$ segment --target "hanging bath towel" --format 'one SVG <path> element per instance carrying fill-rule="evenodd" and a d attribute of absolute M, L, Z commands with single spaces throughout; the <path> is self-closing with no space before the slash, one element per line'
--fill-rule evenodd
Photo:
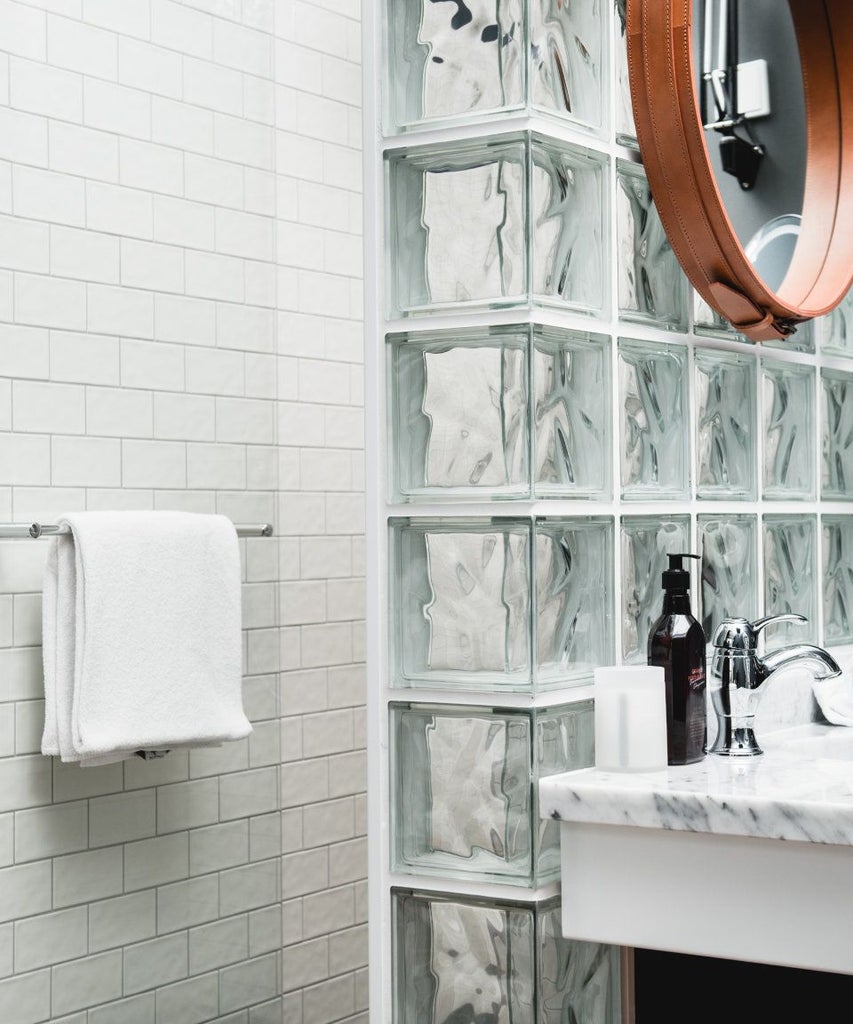
<path fill-rule="evenodd" d="M 89 765 L 121 760 L 140 752 L 215 745 L 247 736 L 252 730 L 242 706 L 241 576 L 238 541 L 234 525 L 225 516 L 167 512 L 81 512 L 60 517 L 71 531 L 52 538 L 44 576 L 43 649 L 46 706 L 42 753 Z"/>

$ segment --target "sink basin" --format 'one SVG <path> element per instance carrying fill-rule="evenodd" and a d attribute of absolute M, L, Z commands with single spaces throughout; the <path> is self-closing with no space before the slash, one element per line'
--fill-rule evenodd
<path fill-rule="evenodd" d="M 834 726 L 809 726 L 797 729 L 787 730 L 777 734 L 775 743 L 768 739 L 767 746 L 783 754 L 788 753 L 799 758 L 818 760 L 853 761 L 853 728 Z"/>

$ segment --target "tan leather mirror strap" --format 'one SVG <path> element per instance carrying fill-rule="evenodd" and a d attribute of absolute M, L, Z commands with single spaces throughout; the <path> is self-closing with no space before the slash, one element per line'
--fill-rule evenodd
<path fill-rule="evenodd" d="M 843 230 L 850 221 L 853 185 L 853 145 L 843 127 L 853 115 L 853 71 L 848 71 L 845 57 L 853 57 L 853 4 L 846 0 L 790 0 L 801 52 L 808 122 L 808 164 L 801 236 L 790 271 L 778 295 L 770 292 L 756 275 L 739 242 L 724 207 L 709 160 L 696 94 L 692 36 L 692 0 L 628 0 L 628 50 L 630 81 L 638 139 L 646 172 L 666 233 L 684 269 L 697 291 L 738 329 L 756 342 L 784 338 L 796 323 L 827 312 L 842 299 L 853 281 L 853 232 Z"/>

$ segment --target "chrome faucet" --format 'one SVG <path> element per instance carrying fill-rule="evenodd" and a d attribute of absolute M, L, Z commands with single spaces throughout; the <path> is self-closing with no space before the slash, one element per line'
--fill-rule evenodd
<path fill-rule="evenodd" d="M 809 664 L 816 678 L 828 678 L 840 675 L 841 669 L 833 657 L 823 648 L 806 644 L 794 644 L 765 654 L 758 651 L 762 633 L 768 626 L 787 621 L 805 623 L 808 619 L 798 614 L 784 614 L 765 617 L 753 622 L 743 618 L 725 619 L 715 632 L 710 677 L 710 695 L 717 722 L 717 737 L 708 752 L 726 756 L 753 756 L 763 753 L 754 735 L 754 717 L 768 680 L 780 669 L 800 664 Z"/>

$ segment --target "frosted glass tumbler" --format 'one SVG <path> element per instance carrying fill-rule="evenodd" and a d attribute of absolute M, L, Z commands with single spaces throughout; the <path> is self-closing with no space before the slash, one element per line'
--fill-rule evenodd
<path fill-rule="evenodd" d="M 664 770 L 667 766 L 666 705 L 664 669 L 658 666 L 597 667 L 594 672 L 595 767 L 603 771 L 643 772 Z"/>

